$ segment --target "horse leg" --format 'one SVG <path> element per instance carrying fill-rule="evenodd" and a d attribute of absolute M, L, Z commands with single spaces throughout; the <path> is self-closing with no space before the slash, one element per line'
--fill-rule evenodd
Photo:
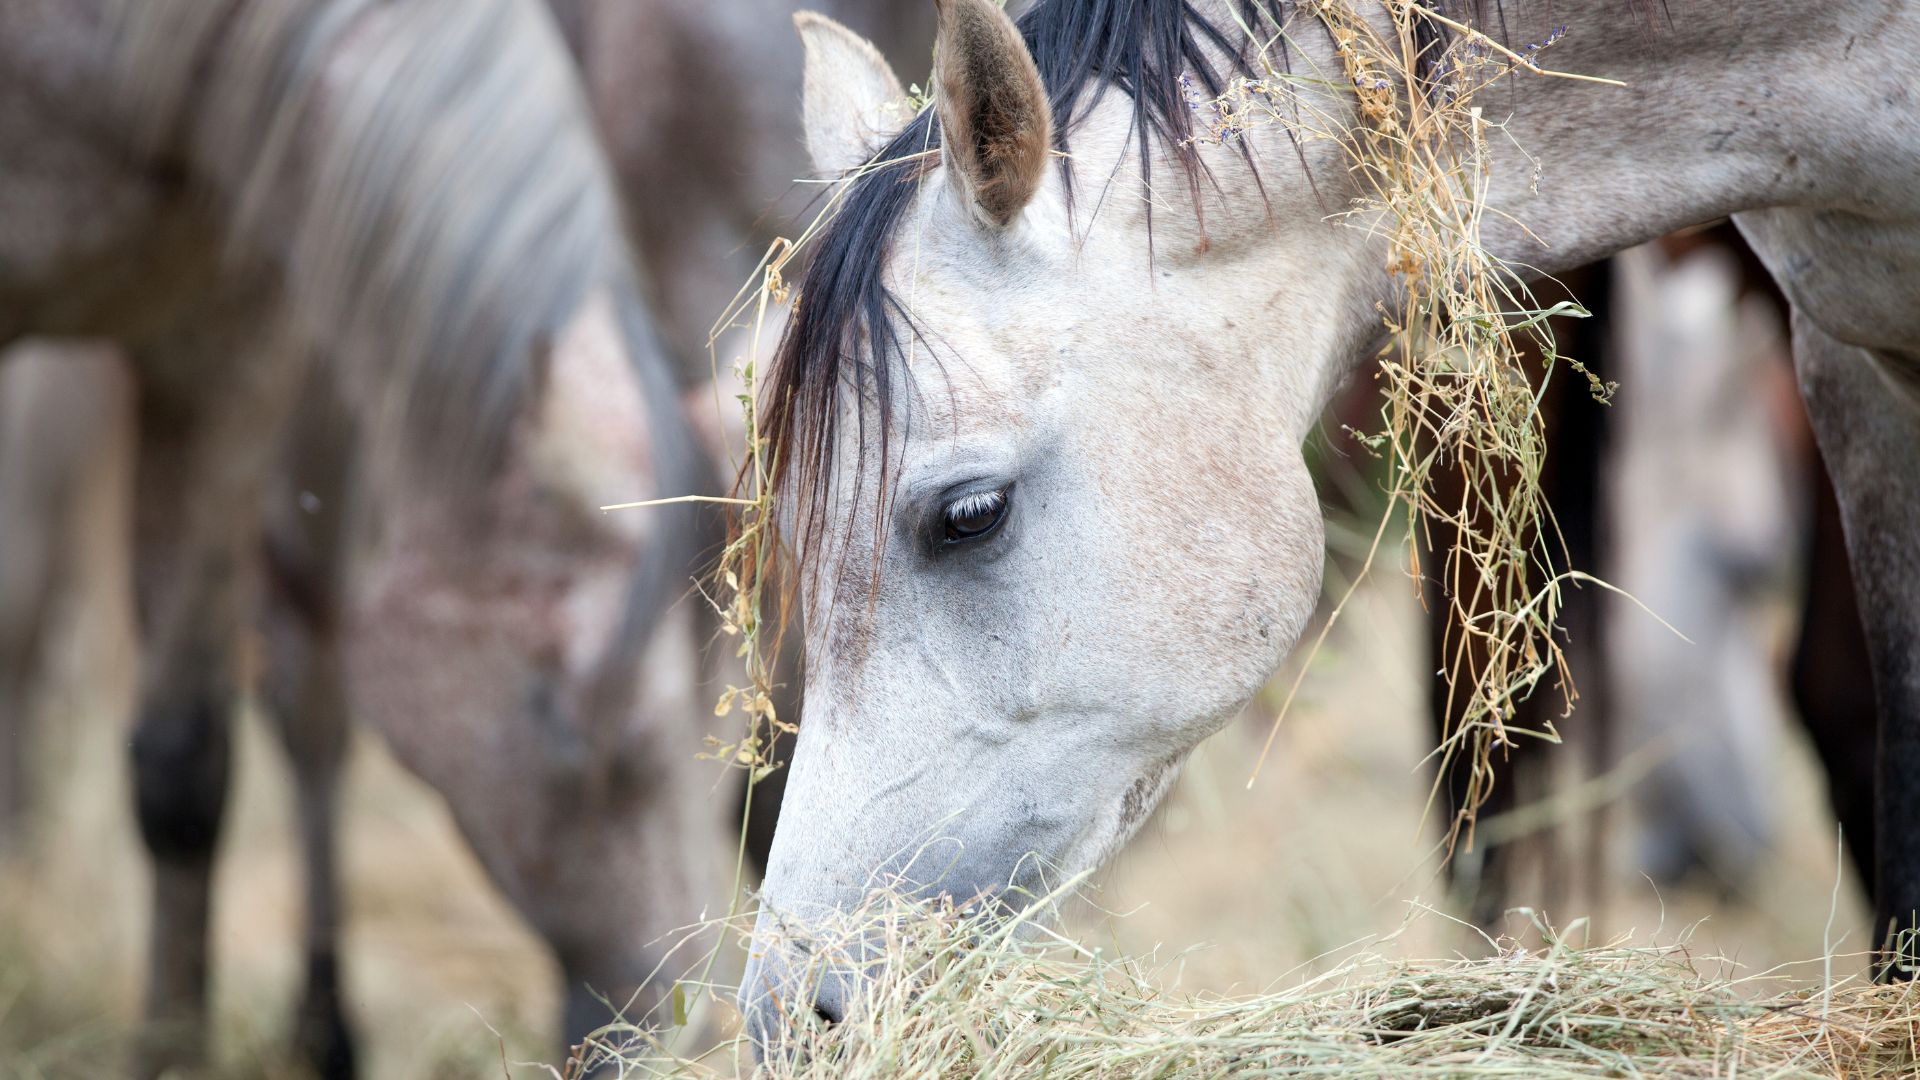
<path fill-rule="evenodd" d="M 240 687 L 239 644 L 259 549 L 263 480 L 298 369 L 296 354 L 273 346 L 258 295 L 222 294 L 165 338 L 144 343 L 131 352 L 138 378 L 133 577 L 141 636 L 142 676 L 131 749 L 137 818 L 154 870 L 147 1009 L 151 1025 L 136 1062 L 139 1075 L 150 1076 L 204 1060 L 213 864 L 226 803 L 231 760 L 231 716 Z"/>
<path fill-rule="evenodd" d="M 1809 453 L 1814 521 L 1807 553 L 1801 625 L 1791 664 L 1791 685 L 1797 715 L 1824 767 L 1829 797 L 1852 861 L 1863 882 L 1872 883 L 1875 864 L 1874 779 L 1877 718 L 1873 681 L 1838 506 L 1824 463 Z"/>
<path fill-rule="evenodd" d="M 306 875 L 305 926 L 306 982 L 295 1018 L 294 1047 L 321 1080 L 348 1080 L 355 1075 L 354 1042 L 342 1000 L 338 946 L 340 919 L 335 827 L 338 787 L 348 745 L 348 724 L 333 622 L 288 598 L 280 566 L 273 564 L 266 615 L 268 652 L 263 691 L 290 759 L 296 782 L 298 815 Z"/>
<path fill-rule="evenodd" d="M 263 691 L 294 769 L 306 878 L 305 929 L 306 983 L 295 1019 L 295 1047 L 321 1080 L 348 1080 L 357 1072 L 354 1042 L 342 1000 L 338 946 L 340 919 L 335 826 L 339 783 L 349 743 L 349 724 L 338 635 L 346 533 L 346 490 L 352 455 L 341 434 L 354 429 L 318 372 L 301 396 L 306 406 L 291 428 L 287 457 L 276 472 L 267 512 L 263 625 L 267 648 Z"/>
<path fill-rule="evenodd" d="M 1920 906 L 1920 744 L 1920 354 L 1874 353 L 1837 342 L 1796 312 L 1793 324 L 1796 365 L 1811 421 L 1834 486 L 1849 554 L 1880 714 L 1875 781 L 1875 934 L 1882 946 L 1877 969 L 1883 977 L 1911 978 L 1915 973 L 1911 938 Z"/>
<path fill-rule="evenodd" d="M 137 1072 L 156 1077 L 174 1066 L 204 1061 L 212 868 L 227 796 L 231 757 L 230 713 L 237 693 L 236 645 L 239 551 L 235 545 L 200 535 L 177 519 L 176 484 L 142 482 L 137 498 L 137 580 L 142 598 L 144 679 L 131 746 L 138 824 L 153 865 L 153 900 L 147 1005 L 148 1033 Z M 141 471 L 169 471 L 172 447 L 148 438 L 143 429 Z"/>

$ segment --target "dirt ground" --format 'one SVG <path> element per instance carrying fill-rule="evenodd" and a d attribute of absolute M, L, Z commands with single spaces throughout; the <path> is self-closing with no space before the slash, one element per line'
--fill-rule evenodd
<path fill-rule="evenodd" d="M 1397 928 L 1419 904 L 1448 905 L 1422 816 L 1426 791 L 1417 608 L 1404 576 L 1384 566 L 1363 590 L 1318 658 L 1256 784 L 1246 786 L 1274 704 L 1267 700 L 1200 750 L 1169 801 L 1073 919 L 1082 938 L 1179 962 L 1167 970 L 1185 988 L 1257 990 L 1332 948 Z M 133 668 L 109 483 L 82 531 L 90 581 L 61 644 L 38 757 L 45 796 L 35 839 L 0 879 L 0 1078 L 101 1076 L 116 1070 L 138 1009 L 147 874 L 130 815 L 123 727 Z M 544 1058 L 556 1001 L 555 968 L 466 852 L 439 797 L 403 772 L 371 738 L 359 739 L 351 762 L 344 812 L 347 992 L 363 1042 L 364 1076 L 386 1079 L 542 1076 L 544 1070 L 509 1063 Z M 1835 833 L 1807 752 L 1795 735 L 1776 764 L 1781 836 L 1770 862 L 1745 889 L 1656 889 L 1630 863 L 1616 827 L 1601 900 L 1577 896 L 1550 915 L 1558 925 L 1589 914 L 1597 937 L 1633 931 L 1671 939 L 1690 929 L 1697 948 L 1755 967 L 1822 956 L 1830 916 L 1841 952 L 1859 950 L 1866 914 L 1850 876 L 1835 894 Z M 276 1056 L 297 985 L 300 898 L 287 770 L 271 732 L 251 712 L 241 725 L 238 782 L 219 868 L 214 985 L 222 1076 L 289 1076 Z M 1421 919 L 1408 951 L 1438 956 L 1475 947 L 1471 935 L 1441 918 Z"/>

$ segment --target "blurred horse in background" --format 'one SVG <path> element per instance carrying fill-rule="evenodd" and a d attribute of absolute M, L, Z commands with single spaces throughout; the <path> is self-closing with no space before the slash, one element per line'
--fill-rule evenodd
<path fill-rule="evenodd" d="M 1771 715 L 1789 712 L 1807 737 L 1826 774 L 1828 796 L 1854 868 L 1870 883 L 1877 836 L 1872 806 L 1877 719 L 1869 654 L 1831 479 L 1789 378 L 1787 302 L 1755 254 L 1732 227 L 1721 226 L 1675 236 L 1620 257 L 1615 274 L 1621 301 L 1621 361 L 1630 408 L 1619 415 L 1623 436 L 1609 495 L 1616 506 L 1610 575 L 1693 638 L 1697 646 L 1676 648 L 1669 632 L 1643 619 L 1622 617 L 1610 640 L 1623 737 L 1630 742 L 1667 741 L 1672 751 L 1639 789 L 1648 809 L 1641 847 L 1647 871 L 1663 881 L 1698 867 L 1730 886 L 1740 886 L 1770 839 L 1773 797 L 1766 765 L 1778 735 Z M 1768 627 L 1782 595 L 1790 600 L 1787 626 Z"/>
<path fill-rule="evenodd" d="M 411 738 L 397 749 L 462 748 L 493 768 L 415 752 L 444 789 L 473 785 L 497 816 L 462 822 L 497 839 L 481 856 L 559 950 L 566 968 L 619 1001 L 650 974 L 649 943 L 687 918 L 707 889 L 717 830 L 672 782 L 677 744 L 694 736 L 694 614 L 675 610 L 703 531 L 688 511 L 605 517 L 599 503 L 710 487 L 621 237 L 617 197 L 568 55 L 545 9 L 523 0 L 298 3 L 266 0 L 217 5 L 0 2 L 0 137 L 17 150 L 0 170 L 0 343 L 30 334 L 112 341 L 134 374 L 138 433 L 134 560 L 143 665 L 133 749 L 139 826 L 156 868 L 143 1075 L 204 1058 L 210 876 L 228 785 L 231 711 L 241 690 L 240 633 L 255 607 L 264 497 L 289 416 L 310 421 L 300 390 L 311 372 L 358 419 L 349 461 L 366 475 L 353 511 L 307 500 L 330 537 L 363 536 L 370 573 L 342 603 L 314 603 L 296 574 L 274 574 L 278 608 L 357 633 L 314 640 L 277 634 L 269 690 L 298 757 L 310 867 L 308 984 L 299 1035 L 322 1074 L 350 1074 L 333 943 L 331 796 L 347 707 Z M 648 880 L 596 881 L 580 873 L 631 842 Z M 609 824 L 599 837 L 543 833 L 554 822 L 597 815 Z M 35 522 L 7 519 L 3 563 Z M 9 664 L 31 648 L 8 636 Z"/>
<path fill-rule="evenodd" d="M 352 675 L 412 685 L 417 710 L 465 711 L 453 703 L 491 698 L 490 662 L 478 638 L 429 646 L 385 616 L 343 616 L 344 599 L 377 578 L 392 604 L 419 604 L 421 592 L 480 597 L 491 591 L 465 563 L 465 538 L 436 515 L 386 507 L 380 517 L 411 520 L 405 565 L 353 565 L 346 523 L 367 473 L 354 464 L 353 415 L 338 398 L 317 385 L 306 397 L 310 413 L 296 423 L 267 501 L 267 698 L 277 716 L 292 717 L 288 739 L 313 831 L 328 831 L 341 742 L 349 714 L 379 730 L 409 768 L 442 792 L 488 871 L 554 948 L 568 980 L 564 1029 L 571 1044 L 611 1017 L 602 996 L 659 961 L 657 949 L 625 954 L 636 943 L 625 908 L 605 903 L 606 897 L 658 894 L 640 907 L 665 911 L 712 883 L 672 882 L 671 868 L 690 864 L 660 843 L 708 843 L 706 817 L 682 822 L 684 813 L 708 814 L 708 777 L 690 763 L 646 762 L 659 773 L 644 789 L 681 794 L 649 800 L 641 817 L 581 805 L 577 777 L 518 803 L 497 798 L 554 730 L 549 705 L 536 693 L 520 713 L 497 713 L 484 742 L 447 740 L 412 716 L 352 707 L 368 690 L 342 686 L 341 640 L 357 642 L 372 659 Z M 790 46 L 792 0 L 743 6 L 615 0 L 555 0 L 554 11 L 582 67 L 659 318 L 667 361 L 709 460 L 725 463 L 743 439 L 724 369 L 746 342 L 742 333 L 708 344 L 714 320 L 749 275 L 765 244 L 812 195 L 794 180 L 809 171 L 791 100 L 800 92 L 800 65 Z M 875 0 L 845 0 L 842 13 L 883 36 L 930 32 L 930 13 Z M 749 825 L 748 852 L 763 866 L 785 774 L 777 772 L 760 784 Z M 687 654 L 643 685 L 684 687 L 691 671 L 703 686 L 720 682 L 724 657 Z M 309 872 L 311 910 L 334 910 L 332 875 L 314 843 Z M 582 744 L 571 752 L 575 769 L 604 768 L 620 755 Z M 797 679 L 780 685 L 782 715 L 798 715 Z M 691 619 L 701 643 L 710 633 L 698 603 L 670 617 Z M 340 1010 L 329 1004 L 309 1027 L 341 1030 Z M 681 493 L 718 490 L 717 471 Z M 508 658 L 534 645 L 499 641 Z M 491 626 L 513 626 L 511 602 Z M 692 700 L 681 705 L 689 717 L 710 711 Z M 433 566 L 460 568 L 452 578 L 436 579 Z M 742 131 L 763 133 L 744 145 L 730 137 Z M 428 678 L 449 682 L 427 694 Z"/>
<path fill-rule="evenodd" d="M 710 344 L 715 319 L 750 275 L 765 245 L 813 200 L 813 189 L 795 181 L 812 171 L 791 105 L 801 89 L 800 61 L 791 47 L 790 17 L 800 0 L 717 5 L 675 0 L 552 0 L 552 8 L 581 69 L 625 204 L 625 219 L 643 266 L 666 350 L 693 422 L 714 462 L 729 462 L 743 439 L 726 369 L 746 344 L 744 335 L 725 333 Z M 326 653 L 345 579 L 340 530 L 329 509 L 353 502 L 352 439 L 340 437 L 353 420 L 340 409 L 330 422 L 297 424 L 269 510 L 268 565 L 278 585 L 269 592 L 271 640 L 269 684 L 282 699 L 301 683 L 309 655 Z M 841 0 L 833 10 L 886 45 L 923 41 L 931 34 L 931 10 L 879 0 Z M 748 850 L 760 866 L 771 840 L 784 772 L 761 780 L 748 827 Z M 798 715 L 797 677 L 779 685 L 782 715 Z M 604 1017 L 604 1006 L 581 993 L 574 1004 L 581 1013 Z M 484 851 L 488 830 L 470 822 L 469 837 Z M 322 408 L 333 399 L 318 388 L 308 404 Z M 567 1027 L 576 1033 L 591 1028 L 583 1014 Z M 797 672 L 798 656 L 788 655 L 783 669 Z M 434 753 L 423 746 L 415 761 Z"/>
<path fill-rule="evenodd" d="M 1654 880 L 1671 884 L 1697 869 L 1731 890 L 1743 888 L 1772 845 L 1777 831 L 1769 784 L 1790 709 L 1783 669 L 1790 603 L 1805 557 L 1806 483 L 1799 461 L 1812 447 L 1794 396 L 1783 319 L 1771 298 L 1744 290 L 1737 245 L 1722 239 L 1692 239 L 1683 253 L 1659 242 L 1621 254 L 1614 262 L 1616 370 L 1620 379 L 1606 492 L 1609 543 L 1603 575 L 1658 613 L 1671 627 L 1615 604 L 1605 643 L 1613 662 L 1609 704 L 1621 759 L 1643 746 L 1651 760 L 1635 794 L 1642 806 L 1636 839 L 1640 864 Z"/>
<path fill-rule="evenodd" d="M 440 790 L 489 873 L 559 956 L 568 987 L 564 1028 L 570 1041 L 597 1027 L 637 984 L 660 959 L 650 939 L 674 924 L 634 919 L 633 912 L 692 915 L 692 899 L 710 894 L 712 833 L 704 773 L 673 761 L 699 734 L 685 722 L 661 732 L 579 731 L 564 691 L 568 648 L 557 647 L 527 583 L 601 560 L 593 529 L 554 529 L 527 541 L 550 516 L 515 478 L 482 490 L 494 517 L 533 529 L 492 528 L 477 549 L 464 517 L 438 502 L 377 496 L 384 470 L 362 445 L 373 416 L 327 364 L 311 364 L 265 490 L 258 622 L 265 645 L 261 695 L 291 754 L 306 861 L 307 982 L 296 1029 L 304 1053 L 327 1076 L 352 1071 L 352 1041 L 341 1001 L 334 812 L 350 718 L 369 720 L 411 769 Z M 665 348 L 648 351 L 648 365 L 670 369 L 709 453 L 723 459 L 730 440 L 707 358 L 707 331 L 773 232 L 812 195 L 793 180 L 808 170 L 790 103 L 801 82 L 785 0 L 751 6 L 554 0 L 552 10 L 581 66 L 642 260 Z M 0 488 L 0 500 L 58 493 L 76 455 L 59 453 L 47 436 L 83 431 L 89 392 L 65 370 L 49 370 L 9 397 L 21 421 L 5 428 L 36 449 L 10 458 L 24 477 Z M 644 623 L 630 618 L 618 633 L 630 649 L 651 640 L 644 715 L 705 716 L 685 692 L 713 668 L 693 655 L 706 632 L 698 603 Z M 51 508 L 20 508 L 0 573 L 33 583 L 31 600 L 0 602 L 0 624 L 23 640 L 0 657 L 28 671 L 52 583 L 29 553 L 58 547 Z M 589 365 L 553 365 L 550 394 L 568 403 L 547 425 L 585 460 L 591 451 L 618 459 L 635 418 L 588 405 L 587 387 L 620 388 Z M 847 0 L 838 11 L 879 38 L 925 39 L 931 13 L 874 0 Z M 778 805 L 778 773 L 756 802 L 751 848 L 764 853 Z M 717 488 L 710 471 L 695 465 L 655 495 Z M 601 492 L 600 503 L 645 496 L 646 484 Z M 19 718 L 0 717 L 0 735 L 21 732 Z M 724 365 L 738 340 L 715 350 Z"/>

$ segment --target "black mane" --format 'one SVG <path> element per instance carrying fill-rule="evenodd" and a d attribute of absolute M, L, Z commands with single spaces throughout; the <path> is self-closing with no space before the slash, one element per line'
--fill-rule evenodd
<path fill-rule="evenodd" d="M 900 300 L 884 285 L 882 273 L 893 237 L 924 176 L 936 163 L 942 136 L 934 109 L 924 109 L 874 156 L 875 165 L 857 179 L 816 241 L 800 283 L 794 310 L 770 367 L 761 400 L 768 403 L 763 426 L 779 468 L 797 499 L 796 534 L 813 539 L 824 518 L 824 495 L 839 418 L 838 394 L 843 382 L 855 389 L 863 455 L 867 424 L 877 424 L 880 476 L 890 468 L 906 334 L 919 334 Z M 1142 183 L 1150 180 L 1153 139 L 1170 149 L 1197 204 L 1206 171 L 1195 150 L 1191 101 L 1217 97 L 1235 74 L 1254 75 L 1239 27 L 1217 28 L 1193 9 L 1189 0 L 1040 0 L 1017 22 L 1049 94 L 1057 149 L 1066 151 L 1074 130 L 1107 91 L 1116 89 L 1130 98 Z M 1235 0 L 1246 25 L 1278 29 L 1290 0 Z M 1073 201 L 1072 172 L 1062 158 L 1069 208 Z M 1215 65 L 1221 56 L 1230 58 L 1225 72 Z"/>

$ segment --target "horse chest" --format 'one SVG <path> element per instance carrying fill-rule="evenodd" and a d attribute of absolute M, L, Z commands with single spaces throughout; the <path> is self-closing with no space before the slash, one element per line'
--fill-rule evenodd
<path fill-rule="evenodd" d="M 131 333 L 163 322 L 170 309 L 204 281 L 207 260 L 195 257 L 205 246 L 199 221 L 179 186 L 129 169 L 123 154 L 97 137 L 86 116 L 61 115 L 45 87 L 27 84 L 19 73 L 0 71 L 0 146 L 14 149 L 0 160 L 0 341 L 25 333 Z"/>

